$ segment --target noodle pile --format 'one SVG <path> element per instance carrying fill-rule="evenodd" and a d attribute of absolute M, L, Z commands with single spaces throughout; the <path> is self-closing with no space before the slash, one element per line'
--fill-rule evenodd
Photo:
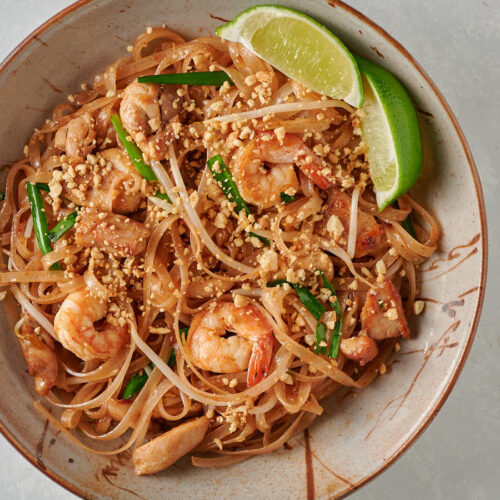
<path fill-rule="evenodd" d="M 0 213 L 0 233 L 4 258 L 0 284 L 10 290 L 23 309 L 15 331 L 42 402 L 35 403 L 39 412 L 86 450 L 112 455 L 131 448 L 139 450 L 145 442 L 196 417 L 205 416 L 209 421 L 206 433 L 192 451 L 192 464 L 201 467 L 228 465 L 278 448 L 323 413 L 321 401 L 343 387 L 364 388 L 385 368 L 384 363 L 397 344 L 397 336 L 375 337 L 376 354 L 364 362 L 350 357 L 345 339 L 367 337 L 361 312 L 369 294 L 388 279 L 402 298 L 406 317 L 418 310 L 416 268 L 435 251 L 440 230 L 435 219 L 408 194 L 380 213 L 377 209 L 356 110 L 343 102 L 326 98 L 289 79 L 240 45 L 209 36 L 189 41 L 164 26 L 143 32 L 129 49 L 130 54 L 117 60 L 80 91 L 55 108 L 51 118 L 31 135 L 22 159 L 9 168 Z M 248 384 L 246 369 L 228 372 L 203 369 L 193 353 L 193 318 L 224 302 L 254 309 L 247 326 L 251 332 L 257 319 L 272 328 L 272 360 L 256 384 Z M 235 178 L 246 147 L 259 137 L 261 150 L 274 148 L 298 137 L 307 149 L 303 164 L 317 160 L 328 188 L 321 188 L 296 157 L 293 184 L 283 192 L 273 192 L 272 168 L 291 169 L 266 157 L 251 173 Z M 98 348 L 113 350 L 112 355 L 84 356 L 70 346 L 77 343 L 82 353 L 94 342 L 77 316 L 67 319 L 82 337 L 76 339 L 54 327 L 56 315 L 70 295 L 86 289 L 83 316 L 103 306 L 105 312 L 94 317 L 96 339 L 104 328 L 112 329 L 123 341 Z M 52 252 L 41 253 L 25 184 L 48 185 L 49 192 L 40 187 L 49 229 L 77 211 L 76 224 L 52 243 Z M 235 85 L 142 85 L 135 82 L 140 75 L 179 73 L 223 70 Z M 117 113 L 154 175 L 149 182 L 135 171 L 110 120 Z M 232 175 L 250 210 L 237 210 L 206 163 L 218 154 Z M 307 290 L 323 307 L 320 321 L 301 298 L 297 286 Z M 341 324 L 341 346 L 333 357 L 327 354 L 336 326 Z M 394 316 L 395 304 L 390 303 L 385 319 L 406 323 L 406 318 Z M 143 106 L 146 92 L 153 92 L 152 111 Z M 137 107 L 126 117 L 125 98 Z M 107 224 L 104 236 L 98 234 L 101 220 Z M 324 325 L 324 337 L 318 337 L 318 320 Z M 367 230 L 378 232 L 359 241 Z M 411 216 L 413 235 L 405 225 Z M 92 443 L 112 440 L 107 447 Z M 130 120 L 137 120 L 137 130 L 131 129 Z M 335 297 L 324 283 L 329 283 L 336 293 Z M 244 196 L 253 189 L 251 200 Z"/>

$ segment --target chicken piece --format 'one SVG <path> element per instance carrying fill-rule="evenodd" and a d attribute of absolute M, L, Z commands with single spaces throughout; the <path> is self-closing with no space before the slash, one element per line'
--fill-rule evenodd
<path fill-rule="evenodd" d="M 210 420 L 204 416 L 186 422 L 176 427 L 157 437 L 145 444 L 135 449 L 132 455 L 135 473 L 138 475 L 153 474 L 167 468 L 200 444 L 204 437 L 208 429 Z"/>
<path fill-rule="evenodd" d="M 79 220 L 76 225 L 75 240 L 76 244 L 89 248 L 96 247 L 101 250 L 110 253 L 117 253 L 128 256 L 134 256 L 140 254 L 145 250 L 150 233 L 149 229 L 143 224 L 133 220 L 125 216 L 111 213 L 103 212 L 93 209 L 85 209 L 80 212 Z"/>
<path fill-rule="evenodd" d="M 104 167 L 98 164 L 91 167 L 80 162 L 71 161 L 68 172 L 74 172 L 74 177 L 55 170 L 53 174 L 54 179 L 50 184 L 52 193 L 66 197 L 78 205 L 98 209 L 104 211 L 120 213 L 130 213 L 137 210 L 141 201 L 141 190 L 142 178 L 138 173 L 128 155 L 115 147 L 101 152 L 100 156 L 106 162 Z"/>
<path fill-rule="evenodd" d="M 47 345 L 39 334 L 36 333 L 34 329 L 30 324 L 25 322 L 21 327 L 19 334 L 17 337 L 21 350 L 27 364 L 29 373 L 34 379 L 35 389 L 37 393 L 43 396 L 47 394 L 48 392 L 55 384 L 58 372 L 58 367 L 57 356 L 51 346 Z"/>
<path fill-rule="evenodd" d="M 361 312 L 361 321 L 362 327 L 372 339 L 380 340 L 400 336 L 406 338 L 410 338 L 410 333 L 404 312 L 400 295 L 389 278 L 385 278 L 384 282 L 380 286 L 376 285 L 368 291 L 366 301 Z"/>
<path fill-rule="evenodd" d="M 358 209 L 357 236 L 354 257 L 359 258 L 368 255 L 373 255 L 379 253 L 386 243 L 385 233 L 382 226 L 378 224 L 373 216 Z M 347 240 L 349 232 L 351 197 L 347 194 L 333 187 L 330 191 L 329 197 L 327 203 L 328 207 L 324 214 L 323 220 L 325 225 L 333 214 L 338 217 L 344 229 L 341 235 Z"/>
<path fill-rule="evenodd" d="M 60 151 L 65 151 L 68 157 L 84 158 L 95 148 L 95 123 L 93 118 L 88 113 L 74 118 L 68 122 L 68 124 L 58 130 L 55 135 L 54 144 Z"/>
<path fill-rule="evenodd" d="M 378 348 L 374 340 L 367 336 L 359 336 L 357 337 L 346 338 L 341 340 L 340 347 L 341 352 L 349 359 L 358 362 L 362 366 L 371 361 L 378 355 Z"/>

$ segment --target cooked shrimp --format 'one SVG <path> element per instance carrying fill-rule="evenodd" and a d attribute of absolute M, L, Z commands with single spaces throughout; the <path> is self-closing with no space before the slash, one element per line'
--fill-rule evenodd
<path fill-rule="evenodd" d="M 127 154 L 116 148 L 112 148 L 101 152 L 99 157 L 103 159 L 105 167 L 97 164 L 92 167 L 78 162 L 71 162 L 73 176 L 64 175 L 58 171 L 53 172 L 54 179 L 51 183 L 51 193 L 60 186 L 60 194 L 81 206 L 91 207 L 110 212 L 129 213 L 137 210 L 141 201 L 141 187 L 142 179 L 136 170 Z M 55 191 L 56 196 L 59 191 Z"/>
<path fill-rule="evenodd" d="M 354 337 L 342 339 L 340 345 L 340 350 L 347 358 L 358 362 L 362 366 L 371 361 L 378 355 L 378 348 L 374 340 L 367 336 L 357 336 L 359 337 Z"/>
<path fill-rule="evenodd" d="M 193 364 L 202 369 L 218 373 L 234 373 L 243 371 L 248 369 L 247 378 L 247 385 L 252 386 L 261 381 L 268 373 L 272 357 L 274 340 L 272 329 L 255 305 L 250 303 L 242 307 L 238 307 L 232 303 L 226 302 L 219 302 L 214 307 L 210 307 L 194 316 L 190 327 L 187 343 L 192 355 Z M 235 332 L 235 336 L 224 338 L 226 331 Z"/>
<path fill-rule="evenodd" d="M 75 157 L 84 158 L 94 149 L 96 136 L 94 119 L 88 114 L 84 114 L 73 119 L 66 125 L 57 131 L 54 139 L 54 143 L 57 148 L 65 151 L 68 157 Z"/>
<path fill-rule="evenodd" d="M 39 394 L 43 396 L 54 386 L 58 372 L 58 363 L 56 354 L 54 350 L 53 345 L 51 346 L 43 339 L 41 335 L 36 333 L 34 328 L 28 323 L 24 321 L 20 328 L 17 339 L 28 367 L 29 374 L 34 377 L 35 390 Z"/>
<path fill-rule="evenodd" d="M 262 207 L 267 208 L 280 203 L 280 192 L 298 191 L 299 183 L 294 168 L 294 164 L 317 185 L 322 189 L 328 188 L 332 184 L 321 172 L 323 166 L 319 157 L 295 135 L 285 134 L 281 142 L 274 132 L 267 131 L 256 134 L 255 138 L 239 151 L 232 165 L 231 171 L 242 196 L 246 201 Z M 263 165 L 272 164 L 267 171 Z"/>
<path fill-rule="evenodd" d="M 149 229 L 143 224 L 125 216 L 111 213 L 103 212 L 93 209 L 84 209 L 80 211 L 78 222 L 75 227 L 75 242 L 79 245 L 90 248 L 96 247 L 103 251 L 111 253 L 116 253 L 129 256 L 134 256 L 141 253 L 145 250 L 150 233 Z"/>
<path fill-rule="evenodd" d="M 204 416 L 186 422 L 177 426 L 134 450 L 132 456 L 134 466 L 134 470 L 137 475 L 149 474 L 153 474 L 167 468 L 200 444 L 208 430 L 210 420 Z"/>
<path fill-rule="evenodd" d="M 358 209 L 357 234 L 356 244 L 354 256 L 357 258 L 378 253 L 386 244 L 385 234 L 382 226 L 378 224 L 373 216 Z M 332 186 L 330 193 L 325 213 L 323 219 L 325 226 L 328 226 L 328 222 L 332 216 L 337 216 L 341 224 L 338 236 L 343 236 L 347 239 L 349 230 L 351 199 L 349 195 Z"/>
<path fill-rule="evenodd" d="M 87 288 L 69 294 L 62 304 L 54 319 L 54 327 L 55 333 L 62 345 L 83 360 L 106 360 L 114 357 L 129 340 L 128 326 L 116 326 L 107 320 L 97 329 L 94 323 L 105 318 L 107 311 L 107 305 L 91 295 Z"/>
<path fill-rule="evenodd" d="M 147 157 L 158 160 L 163 158 L 167 151 L 167 146 L 165 142 L 167 130 L 160 130 L 162 121 L 162 113 L 159 100 L 160 86 L 152 84 L 145 85 L 137 82 L 133 82 L 126 87 L 123 92 L 119 113 L 124 127 Z M 170 112 L 166 114 L 170 117 Z"/>
<path fill-rule="evenodd" d="M 376 285 L 368 291 L 366 301 L 361 312 L 361 318 L 362 328 L 366 331 L 368 335 L 374 339 L 381 340 L 401 335 L 405 338 L 409 338 L 410 334 L 400 295 L 390 279 L 386 278 L 381 286 Z"/>

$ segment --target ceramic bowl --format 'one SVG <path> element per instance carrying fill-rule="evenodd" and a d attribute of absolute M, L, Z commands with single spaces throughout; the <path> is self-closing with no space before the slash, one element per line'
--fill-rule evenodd
<path fill-rule="evenodd" d="M 471 346 L 483 300 L 486 273 L 487 241 L 484 203 L 477 171 L 460 127 L 438 89 L 410 54 L 381 28 L 350 7 L 338 1 L 288 0 L 275 2 L 305 11 L 333 30 L 350 49 L 386 67 L 402 81 L 415 100 L 421 121 L 425 146 L 425 166 L 423 175 L 414 189 L 414 195 L 438 217 L 443 231 L 439 252 L 421 267 L 421 296 L 426 303 L 425 312 L 412 323 L 412 338 L 402 343 L 402 350 L 392 356 L 387 373 L 364 390 L 327 401 L 325 414 L 315 422 L 307 435 L 294 438 L 288 448 L 226 468 L 196 469 L 185 459 L 161 474 L 149 477 L 135 477 L 126 457 L 103 457 L 85 453 L 41 419 L 32 407 L 35 396 L 32 382 L 12 334 L 11 304 L 4 303 L 0 341 L 0 377 L 4 388 L 0 402 L 0 429 L 13 445 L 41 470 L 73 492 L 87 498 L 189 498 L 193 499 L 268 498 L 330 498 L 345 495 L 382 471 L 406 450 L 435 416 L 455 382 Z M 56 104 L 126 51 L 126 47 L 145 27 L 165 23 L 190 38 L 210 33 L 224 21 L 257 1 L 195 0 L 82 0 L 60 13 L 34 32 L 4 61 L 0 69 L 0 164 L 7 164 L 18 158 L 32 129 L 42 123 Z"/>

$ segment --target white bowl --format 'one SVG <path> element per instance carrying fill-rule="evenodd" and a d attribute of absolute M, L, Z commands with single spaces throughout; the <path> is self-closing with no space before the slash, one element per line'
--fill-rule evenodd
<path fill-rule="evenodd" d="M 135 478 L 128 457 L 102 457 L 85 453 L 43 421 L 31 406 L 37 396 L 12 332 L 13 304 L 6 301 L 2 315 L 3 332 L 0 336 L 0 378 L 4 389 L 0 403 L 0 430 L 22 454 L 49 476 L 73 492 L 88 498 L 219 498 L 328 498 L 342 496 L 375 476 L 401 455 L 435 416 L 456 381 L 472 343 L 482 305 L 486 275 L 487 237 L 484 203 L 478 173 L 460 127 L 440 92 L 411 55 L 382 29 L 354 9 L 338 1 L 292 0 L 275 2 L 305 11 L 333 30 L 351 50 L 372 59 L 393 72 L 409 90 L 418 106 L 425 142 L 425 169 L 413 192 L 439 218 L 443 231 L 439 252 L 422 266 L 422 295 L 428 303 L 424 314 L 412 322 L 412 339 L 402 343 L 403 349 L 392 357 L 388 372 L 363 391 L 329 399 L 324 415 L 310 428 L 310 436 L 293 438 L 291 447 L 226 468 L 196 469 L 185 459 L 159 475 Z M 151 0 L 147 1 L 81 0 L 48 21 L 19 45 L 0 67 L 0 164 L 7 164 L 19 157 L 32 129 L 42 123 L 55 105 L 125 52 L 127 46 L 146 26 L 166 24 L 189 38 L 211 33 L 221 22 L 256 2 L 217 0 Z"/>

